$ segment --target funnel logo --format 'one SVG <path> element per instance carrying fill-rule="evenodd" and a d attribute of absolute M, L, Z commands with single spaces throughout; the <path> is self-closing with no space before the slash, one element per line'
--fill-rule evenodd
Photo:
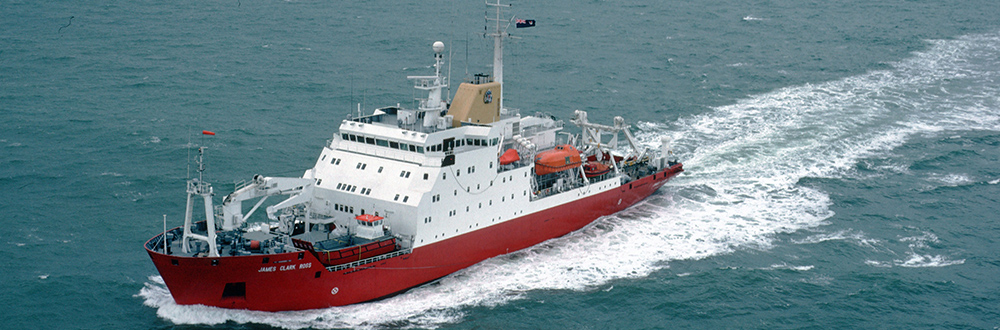
<path fill-rule="evenodd" d="M 487 90 L 484 96 L 484 100 L 483 98 L 484 103 L 491 103 L 493 99 L 491 90 Z"/>

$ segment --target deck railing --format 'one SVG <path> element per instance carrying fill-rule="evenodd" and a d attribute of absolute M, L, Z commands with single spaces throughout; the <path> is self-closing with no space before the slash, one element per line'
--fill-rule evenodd
<path fill-rule="evenodd" d="M 352 262 L 344 264 L 326 267 L 330 271 L 337 271 L 352 268 L 382 260 L 391 258 L 411 253 L 413 249 L 405 249 L 373 257 Z"/>

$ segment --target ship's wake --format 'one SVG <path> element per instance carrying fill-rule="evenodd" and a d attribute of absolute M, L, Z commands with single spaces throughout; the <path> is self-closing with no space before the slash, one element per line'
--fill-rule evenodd
<path fill-rule="evenodd" d="M 827 193 L 797 184 L 805 177 L 835 178 L 850 175 L 859 159 L 886 153 L 914 136 L 953 130 L 1000 130 L 1000 62 L 1000 34 L 993 33 L 932 42 L 930 48 L 884 70 L 825 83 L 785 88 L 668 124 L 642 123 L 639 138 L 653 146 L 664 135 L 670 135 L 687 170 L 646 201 L 620 213 L 599 220 L 580 231 L 519 252 L 491 259 L 430 284 L 384 300 L 351 306 L 308 311 L 273 313 L 228 310 L 201 306 L 176 306 L 159 278 L 154 275 L 138 295 L 162 317 L 178 324 L 258 323 L 286 328 L 433 327 L 462 320 L 468 307 L 487 307 L 529 297 L 536 290 L 605 290 L 611 280 L 646 276 L 669 265 L 670 261 L 698 259 L 742 249 L 768 249 L 777 234 L 821 226 L 832 214 Z"/>

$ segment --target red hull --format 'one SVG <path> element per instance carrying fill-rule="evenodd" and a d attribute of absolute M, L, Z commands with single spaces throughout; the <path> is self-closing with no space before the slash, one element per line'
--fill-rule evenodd
<path fill-rule="evenodd" d="M 388 296 L 442 277 L 491 257 L 519 250 L 582 228 L 596 219 L 622 210 L 651 195 L 670 178 L 683 170 L 678 165 L 603 193 L 535 213 L 429 245 L 416 248 L 411 253 L 351 268 L 330 272 L 312 253 L 301 251 L 279 254 L 208 258 L 180 257 L 166 255 L 146 249 L 176 302 L 183 305 L 198 304 L 228 308 L 275 311 L 314 309 L 358 303 Z"/>

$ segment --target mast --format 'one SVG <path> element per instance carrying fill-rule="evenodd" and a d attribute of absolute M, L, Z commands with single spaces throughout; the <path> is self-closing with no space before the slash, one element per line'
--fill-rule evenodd
<path fill-rule="evenodd" d="M 203 161 L 203 151 L 206 147 L 199 147 L 198 163 L 199 179 L 188 179 L 187 188 L 187 199 L 184 229 L 182 239 L 182 250 L 186 253 L 190 252 L 189 243 L 192 239 L 206 242 L 208 246 L 208 256 L 215 257 L 219 257 L 216 239 L 215 226 L 215 218 L 213 212 L 212 195 L 214 194 L 211 185 L 203 181 L 203 173 L 205 169 Z M 193 200 L 195 195 L 202 197 L 205 211 L 207 235 L 196 234 L 192 232 L 193 208 L 194 201 Z"/>
<path fill-rule="evenodd" d="M 421 99 L 417 111 L 407 110 L 401 110 L 400 124 L 412 125 L 416 123 L 417 115 L 418 112 L 423 114 L 423 127 L 432 127 L 437 125 L 442 112 L 447 109 L 447 104 L 442 98 L 443 89 L 448 87 L 447 78 L 442 75 L 443 55 L 445 44 L 440 41 L 436 41 L 431 45 L 434 52 L 435 65 L 435 75 L 431 76 L 407 76 L 407 79 L 411 79 L 415 80 L 414 88 L 428 92 L 426 99 Z"/>
<path fill-rule="evenodd" d="M 505 31 L 509 24 L 509 20 L 503 17 L 503 8 L 510 8 L 511 4 L 501 4 L 499 0 L 495 3 L 486 2 L 487 7 L 495 7 L 495 17 L 486 16 L 487 23 L 492 22 L 495 27 L 494 31 L 484 35 L 494 38 L 494 56 L 493 71 L 494 81 L 501 84 L 499 100 L 500 100 L 500 108 L 503 109 L 503 52 L 502 39 L 511 36 Z M 501 27 L 502 22 L 508 23 Z"/>

